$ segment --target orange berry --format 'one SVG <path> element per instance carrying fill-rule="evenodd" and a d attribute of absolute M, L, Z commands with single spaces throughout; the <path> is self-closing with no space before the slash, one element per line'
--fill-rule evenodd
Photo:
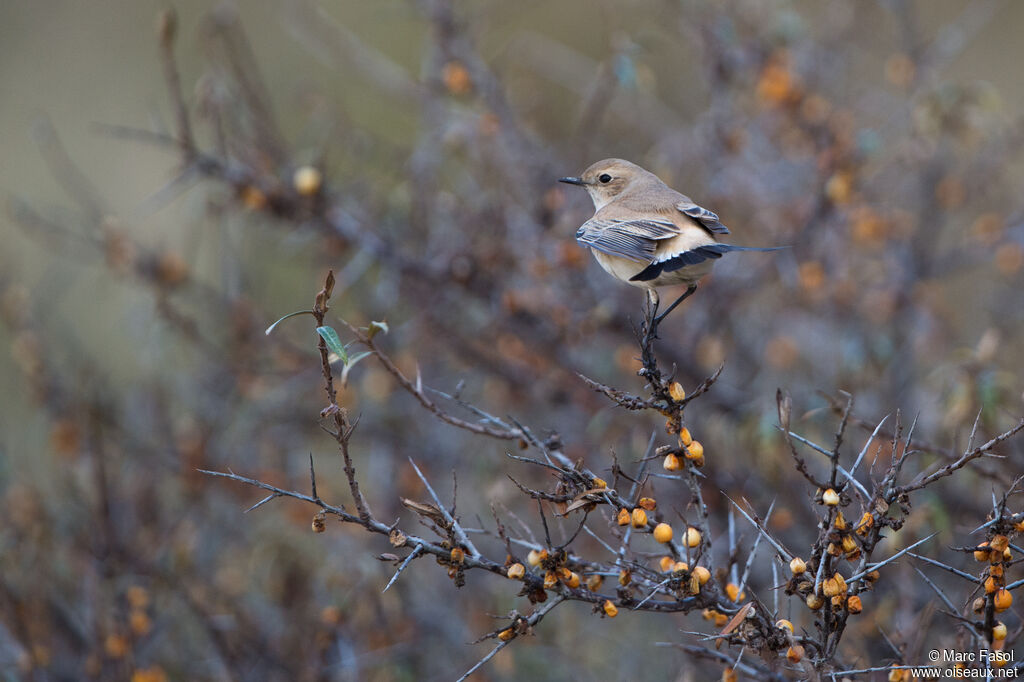
<path fill-rule="evenodd" d="M 449 92 L 454 95 L 464 95 L 471 91 L 473 85 L 471 77 L 468 70 L 461 62 L 452 60 L 445 64 L 442 70 L 442 81 Z"/>
<path fill-rule="evenodd" d="M 801 645 L 796 645 L 789 648 L 787 652 L 786 656 L 789 661 L 793 663 L 797 663 L 803 659 L 804 655 L 804 649 Z"/>
<path fill-rule="evenodd" d="M 700 531 L 691 526 L 687 528 L 684 541 L 685 545 L 690 548 L 695 548 L 699 546 L 701 542 L 701 536 Z"/>
<path fill-rule="evenodd" d="M 105 638 L 104 645 L 104 649 L 107 656 L 111 658 L 118 659 L 123 658 L 127 653 L 129 648 L 129 644 L 127 640 L 124 636 L 117 634 L 110 634 Z"/>
<path fill-rule="evenodd" d="M 669 453 L 663 460 L 663 468 L 668 471 L 677 471 L 682 469 L 682 464 L 678 456 L 673 453 Z"/>
<path fill-rule="evenodd" d="M 617 517 L 617 523 L 621 526 L 630 524 L 630 513 L 627 509 L 623 508 L 619 510 Z"/>
<path fill-rule="evenodd" d="M 858 535 L 865 536 L 874 523 L 872 514 L 869 512 L 865 512 L 862 517 L 856 529 Z"/>
<path fill-rule="evenodd" d="M 693 573 L 697 578 L 700 586 L 704 585 L 710 580 L 711 576 L 709 569 L 703 566 L 697 566 L 693 569 Z"/>
<path fill-rule="evenodd" d="M 704 449 L 702 445 L 699 441 L 693 440 L 686 448 L 686 458 L 690 460 L 695 460 L 703 458 L 704 454 Z"/>
<path fill-rule="evenodd" d="M 904 669 L 900 669 L 894 668 L 890 672 L 887 678 L 889 682 L 903 682 L 909 678 L 909 670 Z"/>
<path fill-rule="evenodd" d="M 647 511 L 654 511 L 657 506 L 656 502 L 653 498 L 647 497 L 643 497 L 638 501 L 637 505 Z"/>
<path fill-rule="evenodd" d="M 133 586 L 128 588 L 126 595 L 129 603 L 133 608 L 142 609 L 146 608 L 149 604 L 150 599 L 146 588 L 139 586 Z"/>
<path fill-rule="evenodd" d="M 994 599 L 994 605 L 997 612 L 1005 611 L 1011 607 L 1013 600 L 1011 593 L 1004 588 L 1000 588 L 995 594 Z"/>
<path fill-rule="evenodd" d="M 673 536 L 673 529 L 668 523 L 660 523 L 654 528 L 653 535 L 655 540 L 660 543 L 667 543 L 671 541 Z"/>
<path fill-rule="evenodd" d="M 807 567 L 805 561 L 798 557 L 794 557 L 790 563 L 790 568 L 793 575 L 801 575 L 806 571 Z"/>
<path fill-rule="evenodd" d="M 862 612 L 862 603 L 861 598 L 857 595 L 851 595 L 847 601 L 847 608 L 850 614 L 858 614 Z"/>
<path fill-rule="evenodd" d="M 340 624 L 342 620 L 343 614 L 340 608 L 334 605 L 330 605 L 323 608 L 320 614 L 320 620 L 322 624 L 332 627 Z"/>
<path fill-rule="evenodd" d="M 839 504 L 840 500 L 839 494 L 833 489 L 829 488 L 822 493 L 822 503 L 828 506 L 835 506 Z"/>
<path fill-rule="evenodd" d="M 677 402 L 681 402 L 685 399 L 686 395 L 685 391 L 679 382 L 673 382 L 669 388 L 669 394 L 673 401 Z"/>
<path fill-rule="evenodd" d="M 263 209 L 267 203 L 267 197 L 260 189 L 252 185 L 248 185 L 241 190 L 240 197 L 243 205 L 246 209 L 255 211 Z"/>
<path fill-rule="evenodd" d="M 188 265 L 181 255 L 172 251 L 165 251 L 159 255 L 156 265 L 156 276 L 162 284 L 169 286 L 175 286 L 184 282 L 189 276 L 189 270 Z"/>
<path fill-rule="evenodd" d="M 680 444 L 684 447 L 688 447 L 693 441 L 690 431 L 684 426 L 679 433 L 679 440 Z"/>
<path fill-rule="evenodd" d="M 645 511 L 641 508 L 638 507 L 633 509 L 631 517 L 631 523 L 634 528 L 639 529 L 646 527 L 647 523 L 647 516 Z"/>
<path fill-rule="evenodd" d="M 848 590 L 847 584 L 844 579 L 840 573 L 836 572 L 833 577 L 839 587 L 840 592 L 844 593 Z"/>
<path fill-rule="evenodd" d="M 323 179 L 321 171 L 312 166 L 303 166 L 295 170 L 293 177 L 293 186 L 298 193 L 304 196 L 310 196 L 316 194 L 321 188 Z"/>
<path fill-rule="evenodd" d="M 133 633 L 138 636 L 146 636 L 151 630 L 152 626 L 152 622 L 148 615 L 143 610 L 133 610 L 130 615 L 129 625 Z"/>
<path fill-rule="evenodd" d="M 610 600 L 606 600 L 603 605 L 604 612 L 608 617 L 613 618 L 618 614 L 618 610 L 614 603 Z"/>
<path fill-rule="evenodd" d="M 844 516 L 841 510 L 837 514 L 833 524 L 836 530 L 840 530 L 841 531 L 847 529 L 847 524 Z"/>
<path fill-rule="evenodd" d="M 508 578 L 511 579 L 518 580 L 523 578 L 525 574 L 525 567 L 520 563 L 515 563 L 508 567 L 506 573 Z"/>

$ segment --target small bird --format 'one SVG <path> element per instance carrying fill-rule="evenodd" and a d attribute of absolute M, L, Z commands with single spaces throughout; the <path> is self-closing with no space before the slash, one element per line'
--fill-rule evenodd
<path fill-rule="evenodd" d="M 730 233 L 716 214 L 698 205 L 688 197 L 670 188 L 654 174 L 631 162 L 612 158 L 593 163 L 580 177 L 563 177 L 558 181 L 585 187 L 595 206 L 595 215 L 578 229 L 575 237 L 581 245 L 589 248 L 602 268 L 616 278 L 629 284 L 647 289 L 652 308 L 652 319 L 656 325 L 696 289 L 698 280 L 710 272 L 714 260 L 731 251 L 773 251 L 784 247 L 765 248 L 736 246 L 718 242 L 718 237 Z M 656 316 L 659 300 L 656 288 L 685 283 L 689 288 L 660 316 Z"/>

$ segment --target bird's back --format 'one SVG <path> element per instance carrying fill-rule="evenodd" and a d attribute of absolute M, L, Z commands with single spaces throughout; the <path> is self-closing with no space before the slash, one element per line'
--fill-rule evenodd
<path fill-rule="evenodd" d="M 679 205 L 694 203 L 690 198 L 666 185 L 653 174 L 649 174 L 651 180 L 636 187 L 628 189 L 595 213 L 594 219 L 621 220 L 630 220 L 642 215 L 671 223 L 677 227 L 681 234 L 690 233 L 685 241 L 689 244 L 715 243 L 715 237 L 695 220 L 680 211 Z M 702 235 L 708 238 L 702 240 Z"/>

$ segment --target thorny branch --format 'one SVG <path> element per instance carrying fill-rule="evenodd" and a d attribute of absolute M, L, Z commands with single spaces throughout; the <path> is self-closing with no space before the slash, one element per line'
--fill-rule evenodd
<path fill-rule="evenodd" d="M 678 444 L 658 448 L 652 457 L 653 437 L 627 495 L 560 455 L 557 438 L 544 444 L 518 423 L 513 428 L 476 407 L 472 409 L 485 423 L 477 424 L 453 417 L 428 398 L 420 380 L 410 381 L 366 331 L 347 325 L 354 339 L 368 348 L 402 388 L 418 399 L 421 406 L 443 422 L 482 435 L 507 440 L 518 438 L 539 449 L 546 460 L 510 454 L 511 459 L 548 470 L 557 480 L 552 490 L 534 489 L 511 478 L 520 491 L 537 502 L 544 529 L 542 545 L 530 537 L 512 537 L 500 521 L 495 535 L 503 538 L 504 561 L 490 558 L 468 538 L 467 529 L 444 507 L 420 468 L 412 464 L 433 499 L 433 504 L 402 500 L 441 540 L 431 541 L 375 519 L 360 491 L 349 445 L 355 427 L 340 404 L 324 336 L 317 343 L 328 406 L 321 413 L 332 421 L 330 432 L 339 446 L 356 514 L 319 499 L 311 461 L 312 497 L 232 473 L 205 472 L 254 486 L 271 493 L 253 508 L 283 496 L 314 503 L 322 512 L 388 537 L 393 546 L 412 548 L 405 558 L 394 556 L 398 567 L 385 590 L 421 555 L 434 555 L 460 587 L 468 570 L 479 569 L 522 582 L 521 594 L 534 604 L 549 602 L 529 616 L 510 615 L 510 625 L 484 636 L 501 640 L 467 675 L 480 667 L 517 636 L 529 633 L 554 606 L 570 600 L 592 604 L 596 612 L 613 618 L 620 608 L 660 612 L 703 612 L 725 628 L 713 638 L 730 646 L 783 653 L 806 674 L 828 673 L 839 665 L 838 648 L 849 618 L 862 612 L 862 594 L 874 589 L 886 567 L 931 538 L 920 539 L 876 562 L 870 561 L 886 527 L 898 531 L 910 510 L 908 494 L 955 472 L 1024 429 L 1024 422 L 962 455 L 958 460 L 909 485 L 896 484 L 914 429 L 904 438 L 898 421 L 892 445 L 895 455 L 888 471 L 871 491 L 856 477 L 857 467 L 885 420 L 878 424 L 848 470 L 842 467 L 845 428 L 854 402 L 849 398 L 830 449 L 791 432 L 791 402 L 779 393 L 779 423 L 800 472 L 815 488 L 814 500 L 820 507 L 819 534 L 806 561 L 785 547 L 761 520 L 733 502 L 758 531 L 738 584 L 718 580 L 709 511 L 703 493 L 703 448 L 684 427 L 684 408 L 691 397 L 661 372 L 652 349 L 643 354 L 650 398 L 642 398 L 582 379 L 626 409 L 652 409 L 668 417 L 667 430 L 678 437 Z M 798 596 L 817 616 L 816 635 L 796 637 L 775 622 L 779 615 L 758 601 L 745 601 L 743 590 L 753 567 L 756 545 L 762 538 L 772 545 L 793 576 L 783 588 L 787 595 Z M 664 458 L 663 466 L 685 480 L 697 519 L 677 541 L 652 498 L 642 497 L 650 459 Z M 552 542 L 544 507 L 551 504 L 561 516 L 583 513 L 574 533 L 560 545 Z M 825 480 L 815 475 L 795 451 L 794 438 L 827 456 L 829 473 Z M 609 531 L 619 538 L 617 550 L 586 525 L 587 515 L 601 507 L 608 509 Z M 654 536 L 666 551 L 659 569 L 651 569 L 635 541 L 645 535 Z M 583 529 L 611 554 L 606 559 L 588 558 L 572 546 Z M 334 284 L 334 273 L 329 273 L 312 309 L 318 327 L 323 326 Z M 971 628 L 991 642 L 996 626 L 993 616 L 999 603 L 990 593 L 985 621 Z M 998 533 L 1017 532 L 1013 515 L 1004 523 L 996 517 L 985 525 L 997 547 L 1005 546 Z M 857 494 L 861 515 L 855 524 L 843 515 L 852 502 L 843 492 L 849 484 Z M 750 663 L 733 667 L 748 674 L 773 675 L 772 669 Z M 600 591 L 606 576 L 618 580 L 614 595 Z M 730 540 L 729 565 L 734 571 L 739 547 Z M 720 373 L 720 369 L 697 390 L 705 392 Z M 1006 516 L 1006 495 L 994 511 Z M 518 558 L 515 547 L 529 548 L 528 557 Z M 843 561 L 854 567 L 841 577 Z"/>
<path fill-rule="evenodd" d="M 348 445 L 355 429 L 339 401 L 324 337 L 317 343 L 328 406 L 322 413 L 333 421 L 332 434 L 339 446 L 357 514 L 327 503 L 315 493 L 315 475 L 311 469 L 312 497 L 231 473 L 212 473 L 271 492 L 256 507 L 279 497 L 293 497 L 316 505 L 322 512 L 388 537 L 393 546 L 412 548 L 404 558 L 393 557 L 399 565 L 385 590 L 421 555 L 434 555 L 460 587 L 467 571 L 479 568 L 523 582 L 520 594 L 536 605 L 547 601 L 551 591 L 555 598 L 526 618 L 513 612 L 510 625 L 484 637 L 501 640 L 470 672 L 475 671 L 520 634 L 529 634 L 547 611 L 566 600 L 590 603 L 598 614 L 614 617 L 619 609 L 664 612 L 700 610 L 726 628 L 714 638 L 730 645 L 786 653 L 790 660 L 816 675 L 835 669 L 838 647 L 849 618 L 862 612 L 862 594 L 875 588 L 882 570 L 931 538 L 919 539 L 881 561 L 870 561 L 885 528 L 899 529 L 909 511 L 908 494 L 954 472 L 1024 429 L 1024 422 L 966 453 L 960 459 L 908 486 L 895 483 L 905 457 L 894 457 L 889 470 L 871 492 L 856 476 L 857 466 L 885 420 L 879 423 L 848 471 L 842 467 L 845 427 L 853 406 L 850 398 L 830 449 L 792 433 L 789 397 L 778 396 L 780 425 L 799 470 L 815 487 L 815 500 L 820 507 L 819 534 L 806 561 L 785 547 L 756 516 L 735 505 L 758 531 L 738 584 L 718 582 L 710 515 L 702 487 L 703 448 L 684 427 L 684 408 L 691 397 L 662 373 L 650 348 L 641 374 L 647 379 L 650 398 L 642 398 L 582 379 L 626 409 L 652 409 L 668 417 L 668 431 L 678 436 L 678 444 L 660 447 L 652 457 L 653 437 L 627 495 L 560 455 L 558 439 L 544 444 L 518 423 L 513 428 L 476 407 L 472 409 L 485 423 L 476 424 L 451 416 L 429 398 L 420 380 L 410 381 L 366 331 L 347 325 L 354 339 L 368 348 L 392 377 L 430 413 L 445 423 L 482 435 L 507 440 L 518 438 L 540 450 L 546 460 L 510 454 L 512 459 L 548 470 L 557 479 L 553 490 L 536 489 L 511 480 L 539 505 L 545 543 L 511 535 L 497 519 L 505 560 L 490 559 L 468 539 L 467 530 L 445 508 L 422 471 L 412 464 L 432 497 L 433 504 L 403 500 L 441 539 L 433 542 L 374 519 L 361 493 Z M 787 595 L 799 596 L 817 615 L 817 635 L 795 638 L 775 621 L 778 615 L 759 601 L 744 601 L 743 590 L 753 567 L 756 545 L 762 538 L 772 545 L 793 576 L 783 588 Z M 677 541 L 652 498 L 642 497 L 650 459 L 664 458 L 663 467 L 681 473 L 698 518 Z M 564 516 L 582 513 L 575 533 L 560 545 L 552 542 L 545 512 L 546 503 Z M 828 457 L 828 479 L 818 478 L 796 452 L 792 437 Z M 654 535 L 667 551 L 658 570 L 651 569 L 634 543 L 644 535 Z M 587 514 L 601 507 L 607 508 L 611 532 L 619 538 L 617 550 L 586 525 Z M 571 548 L 583 529 L 611 553 L 606 559 L 589 558 Z M 323 325 L 334 283 L 333 273 L 329 273 L 312 309 L 318 327 Z M 852 503 L 842 492 L 851 484 L 861 507 L 859 522 L 847 521 L 843 511 Z M 992 638 L 996 600 L 993 596 L 989 615 L 977 631 Z M 913 430 L 903 439 L 898 423 L 892 451 L 908 446 Z M 606 576 L 620 583 L 613 595 L 600 591 Z M 728 549 L 734 577 L 738 548 L 733 540 Z M 737 668 L 767 674 L 771 670 L 750 664 Z M 698 395 L 709 388 L 721 370 L 700 386 Z M 524 560 L 516 556 L 516 546 L 530 549 Z M 992 522 L 986 525 L 993 534 L 1005 526 Z M 841 577 L 843 560 L 855 568 Z"/>

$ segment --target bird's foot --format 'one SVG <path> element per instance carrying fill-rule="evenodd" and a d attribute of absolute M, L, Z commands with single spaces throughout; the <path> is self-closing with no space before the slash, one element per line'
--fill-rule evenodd
<path fill-rule="evenodd" d="M 654 317 L 651 325 L 655 330 L 659 324 L 681 303 L 695 292 L 697 288 L 697 284 L 691 284 L 688 289 L 671 304 L 661 315 Z M 656 314 L 656 306 L 654 311 Z"/>

